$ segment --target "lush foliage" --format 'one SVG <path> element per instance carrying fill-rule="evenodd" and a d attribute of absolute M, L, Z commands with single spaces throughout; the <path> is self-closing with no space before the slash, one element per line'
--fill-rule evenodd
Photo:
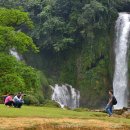
<path fill-rule="evenodd" d="M 37 45 L 40 49 L 40 53 L 36 55 L 31 52 L 25 55 L 26 62 L 30 65 L 39 69 L 43 71 L 47 75 L 48 79 L 51 83 L 67 83 L 71 84 L 81 91 L 81 105 L 93 107 L 94 106 L 103 106 L 106 102 L 107 90 L 112 87 L 113 65 L 112 49 L 114 38 L 114 30 L 115 22 L 118 16 L 118 11 L 130 11 L 129 6 L 130 0 L 29 0 L 25 1 L 11 0 L 1 0 L 0 5 L 9 9 L 0 9 L 0 15 L 1 19 L 0 24 L 0 51 L 6 52 L 11 48 L 15 47 L 20 52 L 26 51 L 30 47 L 37 51 Z M 49 98 L 50 91 L 46 84 L 43 90 L 47 93 L 46 97 Z M 28 82 L 24 83 L 20 78 L 17 78 L 18 83 L 20 83 L 22 89 Z M 32 27 L 32 23 L 28 17 L 28 13 L 34 23 L 34 27 L 31 32 L 27 27 Z M 16 74 L 6 76 L 16 79 Z M 24 33 L 22 32 L 27 32 L 32 38 L 32 39 Z M 43 83 L 47 84 L 46 78 L 42 78 L 44 79 Z M 15 9 L 26 11 L 24 13 Z M 29 98 L 35 100 L 33 101 L 38 102 L 32 97 Z M 28 71 L 31 72 L 27 75 L 32 75 L 32 72 Z M 34 46 L 33 41 L 37 44 Z"/>
<path fill-rule="evenodd" d="M 44 102 L 44 92 L 42 87 L 48 86 L 48 82 L 45 76 L 40 72 L 33 68 L 29 66 L 25 65 L 25 63 L 18 61 L 15 57 L 2 53 L 0 53 L 0 95 L 11 93 L 15 94 L 19 92 L 22 92 L 26 94 L 27 95 L 25 98 L 25 104 L 36 104 L 38 105 Z"/>
<path fill-rule="evenodd" d="M 37 49 L 33 42 L 32 38 L 28 36 L 20 30 L 23 28 L 32 27 L 32 23 L 28 16 L 28 14 L 20 11 L 19 10 L 9 9 L 1 8 L 0 11 L 0 19 L 1 17 L 0 24 L 0 51 L 8 52 L 10 49 L 15 48 L 19 51 L 21 52 L 25 52 L 26 51 L 30 48 L 31 48 L 36 51 Z M 28 27 L 23 27 L 26 26 Z"/>
<path fill-rule="evenodd" d="M 24 63 L 17 61 L 17 59 L 16 58 L 3 53 L 0 53 L 0 71 L 1 69 L 0 78 L 0 93 L 7 93 L 12 92 L 10 93 L 23 92 L 28 93 L 28 91 L 31 92 L 31 91 L 34 92 L 39 89 L 40 89 L 41 84 L 40 80 L 40 76 L 38 72 L 34 69 L 30 67 L 27 67 Z"/>
<path fill-rule="evenodd" d="M 31 49 L 34 51 L 38 51 L 38 49 L 33 42 L 32 38 L 25 34 L 24 32 L 26 29 L 26 33 L 28 29 L 33 27 L 32 20 L 28 17 L 28 13 L 22 12 L 18 10 L 14 9 L 12 9 L 0 8 L 0 94 L 14 93 L 14 94 L 18 92 L 23 92 L 27 94 L 33 95 L 36 100 L 38 100 L 38 104 L 39 103 L 43 101 L 43 97 L 42 86 L 45 83 L 42 83 L 41 79 L 41 75 L 38 71 L 33 68 L 26 65 L 20 61 L 19 61 L 14 57 L 9 55 L 10 51 L 11 50 L 15 48 L 18 52 L 22 53 L 27 51 L 27 50 Z"/>
<path fill-rule="evenodd" d="M 79 43 L 79 40 L 84 39 L 88 41 L 92 42 L 95 36 L 95 33 L 104 30 L 104 31 L 109 28 L 114 21 L 117 16 L 117 9 L 122 10 L 130 1 L 128 0 L 113 0 L 80 0 L 82 1 L 74 0 L 30 0 L 26 1 L 10 0 L 1 0 L 1 4 L 0 5 L 9 8 L 15 8 L 24 10 L 30 13 L 30 15 L 33 20 L 35 24 L 35 27 L 33 32 L 32 35 L 38 46 L 44 48 L 53 50 L 57 51 L 61 51 L 69 47 Z M 30 22 L 26 16 L 24 13 L 24 15 L 27 22 L 28 20 L 27 24 L 30 24 Z M 14 17 L 9 16 L 14 19 L 15 23 L 16 22 Z M 11 21 L 10 24 L 12 24 Z"/>

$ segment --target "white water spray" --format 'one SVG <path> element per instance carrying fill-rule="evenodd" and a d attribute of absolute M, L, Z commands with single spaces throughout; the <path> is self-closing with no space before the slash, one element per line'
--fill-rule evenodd
<path fill-rule="evenodd" d="M 130 29 L 130 14 L 126 13 L 119 13 L 119 16 L 116 22 L 116 35 L 115 52 L 115 71 L 114 75 L 113 84 L 114 94 L 117 99 L 117 106 L 116 104 L 115 109 L 121 109 L 128 106 L 128 78 L 127 74 L 128 70 L 128 56 L 127 58 L 128 52 Z"/>
<path fill-rule="evenodd" d="M 52 96 L 52 100 L 56 101 L 62 108 L 67 107 L 73 109 L 79 107 L 80 93 L 79 91 L 74 88 L 70 85 L 62 85 L 60 86 L 56 84 L 55 87 L 51 86 L 50 87 L 52 88 L 53 92 Z"/>

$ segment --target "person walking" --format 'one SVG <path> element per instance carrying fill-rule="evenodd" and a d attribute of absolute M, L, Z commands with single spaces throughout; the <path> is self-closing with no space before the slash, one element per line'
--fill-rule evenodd
<path fill-rule="evenodd" d="M 112 114 L 113 102 L 114 97 L 113 92 L 112 90 L 109 90 L 109 100 L 105 109 L 106 109 L 107 114 L 108 112 L 109 118 Z"/>

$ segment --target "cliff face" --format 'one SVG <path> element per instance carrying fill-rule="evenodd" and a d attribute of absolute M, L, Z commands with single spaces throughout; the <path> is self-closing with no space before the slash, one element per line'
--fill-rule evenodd
<path fill-rule="evenodd" d="M 61 7 L 63 3 L 60 0 L 53 4 L 46 3 L 41 10 L 42 14 L 41 18 L 43 21 L 40 26 L 41 30 L 34 35 L 34 40 L 39 47 L 40 45 L 40 53 L 36 55 L 34 54 L 26 54 L 25 58 L 27 63 L 32 66 L 38 69 L 43 71 L 47 77 L 50 84 L 61 83 L 66 83 L 70 84 L 80 90 L 81 94 L 81 106 L 88 107 L 101 107 L 105 105 L 108 99 L 107 95 L 108 95 L 107 91 L 112 88 L 113 77 L 114 63 L 114 55 L 113 48 L 115 32 L 115 22 L 118 16 L 118 11 L 123 11 L 128 10 L 129 4 L 130 3 L 114 2 L 107 3 L 107 1 L 96 1 L 96 0 L 84 2 L 85 1 L 75 2 L 77 3 L 72 2 L 70 3 L 65 0 L 66 6 L 64 6 L 64 12 Z M 32 10 L 37 13 L 37 8 L 33 8 Z M 36 28 L 38 28 L 38 21 L 36 21 Z M 45 10 L 49 6 L 50 8 L 48 9 L 49 13 Z M 47 88 L 44 90 L 48 92 Z M 121 6 L 119 5 L 124 4 Z"/>
<path fill-rule="evenodd" d="M 107 95 L 109 94 L 107 93 L 108 89 L 112 88 L 113 68 L 113 39 L 114 34 L 112 30 L 111 33 L 104 33 L 98 34 L 93 42 L 94 43 L 86 43 L 87 41 L 82 44 L 75 47 L 59 53 L 53 53 L 46 50 L 45 49 L 41 50 L 40 54 L 35 55 L 33 54 L 27 54 L 25 57 L 27 63 L 38 69 L 43 71 L 48 78 L 48 80 L 50 84 L 59 83 L 65 83 L 70 84 L 74 87 L 76 87 L 79 91 L 80 89 L 81 97 L 80 105 L 86 107 L 100 107 L 104 106 L 108 98 Z"/>

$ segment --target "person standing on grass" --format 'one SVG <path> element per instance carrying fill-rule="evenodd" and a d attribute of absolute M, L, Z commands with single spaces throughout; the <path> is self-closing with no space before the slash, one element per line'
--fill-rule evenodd
<path fill-rule="evenodd" d="M 13 106 L 14 103 L 13 98 L 13 94 L 8 94 L 8 95 L 5 99 L 4 104 L 9 107 Z"/>
<path fill-rule="evenodd" d="M 113 91 L 111 90 L 109 90 L 109 99 L 108 103 L 106 107 L 106 111 L 109 115 L 110 117 L 112 114 L 113 102 L 114 94 L 113 96 Z"/>

